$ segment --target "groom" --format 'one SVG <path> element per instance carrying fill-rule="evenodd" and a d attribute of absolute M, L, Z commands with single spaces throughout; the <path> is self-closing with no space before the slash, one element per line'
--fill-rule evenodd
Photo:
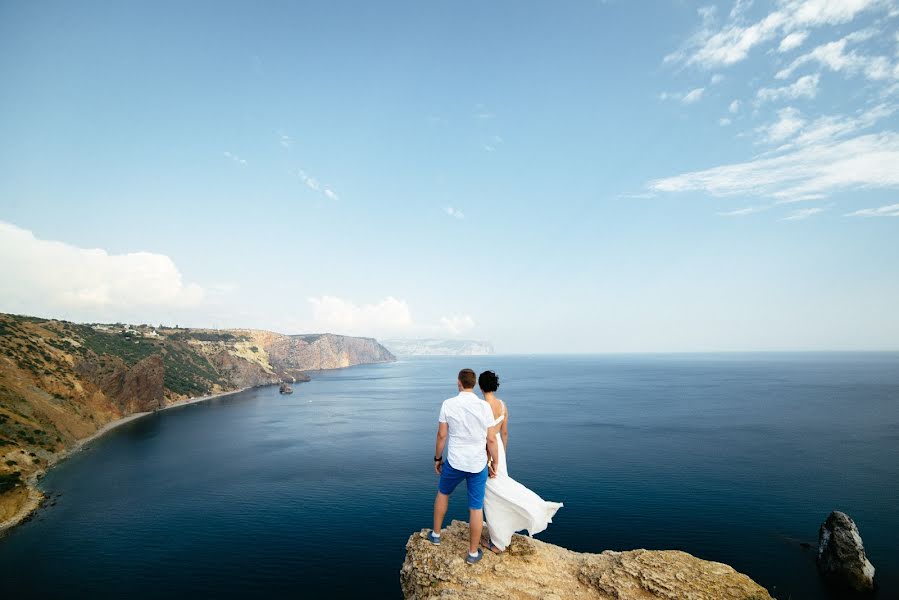
<path fill-rule="evenodd" d="M 463 369 L 458 376 L 458 395 L 443 402 L 440 412 L 434 459 L 436 472 L 440 477 L 434 508 L 433 529 L 428 537 L 433 544 L 439 545 L 443 519 L 448 507 L 449 496 L 462 480 L 466 481 L 470 519 L 470 546 L 466 561 L 470 564 L 478 563 L 483 554 L 478 548 L 483 525 L 483 505 L 486 481 L 488 477 L 488 453 L 493 464 L 497 464 L 497 445 L 495 432 L 492 426 L 494 419 L 490 406 L 473 393 L 477 378 L 472 369 Z M 449 442 L 446 463 L 442 457 L 447 441 Z"/>

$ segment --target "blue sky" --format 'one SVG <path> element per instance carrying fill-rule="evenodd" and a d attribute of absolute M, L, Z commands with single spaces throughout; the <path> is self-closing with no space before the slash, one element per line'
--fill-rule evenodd
<path fill-rule="evenodd" d="M 564 2 L 3 2 L 0 10 L 0 310 L 74 319 L 273 329 L 290 333 L 320 331 L 399 337 L 466 337 L 492 340 L 501 352 L 603 352 L 899 348 L 899 0 L 807 0 L 641 3 L 610 0 Z"/>

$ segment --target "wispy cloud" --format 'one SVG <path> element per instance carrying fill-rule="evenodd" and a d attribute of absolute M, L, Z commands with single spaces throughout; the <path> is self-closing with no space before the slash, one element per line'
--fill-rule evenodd
<path fill-rule="evenodd" d="M 701 88 L 696 88 L 685 94 L 681 100 L 682 103 L 687 104 L 692 104 L 701 100 L 705 91 L 705 87 L 699 87 Z"/>
<path fill-rule="evenodd" d="M 743 217 L 769 210 L 770 206 L 749 206 L 742 208 L 716 213 L 720 216 L 727 217 Z"/>
<path fill-rule="evenodd" d="M 844 216 L 857 217 L 899 217 L 899 204 L 894 204 L 885 206 L 877 208 L 871 208 L 861 209 L 847 214 Z"/>
<path fill-rule="evenodd" d="M 787 34 L 781 41 L 778 48 L 778 52 L 783 53 L 797 48 L 802 45 L 809 35 L 809 31 L 797 31 Z"/>
<path fill-rule="evenodd" d="M 234 154 L 229 151 L 224 151 L 223 154 L 224 156 L 241 165 L 246 165 L 248 161 Z"/>
<path fill-rule="evenodd" d="M 719 119 L 719 125 L 722 126 L 729 126 L 732 122 L 730 118 L 726 117 L 723 117 Z"/>
<path fill-rule="evenodd" d="M 282 147 L 286 148 L 290 148 L 292 144 L 292 138 L 286 134 L 280 133 L 278 135 L 279 139 L 279 143 Z"/>
<path fill-rule="evenodd" d="M 783 99 L 790 100 L 795 100 L 801 98 L 815 98 L 818 92 L 818 86 L 820 78 L 818 74 L 802 76 L 792 84 L 785 86 L 774 88 L 760 88 L 757 93 L 758 102 L 775 101 Z"/>
<path fill-rule="evenodd" d="M 312 190 L 317 192 L 321 190 L 321 187 L 319 183 L 315 178 L 310 176 L 303 170 L 299 170 L 298 174 L 300 178 L 307 187 Z"/>
<path fill-rule="evenodd" d="M 782 221 L 791 221 L 804 220 L 828 210 L 823 207 L 810 207 L 812 208 L 807 208 L 795 210 L 787 216 L 780 219 Z"/>
<path fill-rule="evenodd" d="M 297 173 L 302 182 L 311 190 L 315 192 L 320 193 L 330 200 L 339 200 L 339 197 L 332 187 L 326 185 L 322 185 L 318 180 L 307 173 L 304 170 L 300 169 Z"/>
<path fill-rule="evenodd" d="M 444 212 L 449 216 L 458 219 L 463 219 L 466 217 L 462 211 L 451 206 L 444 208 Z"/>
<path fill-rule="evenodd" d="M 784 202 L 822 198 L 838 190 L 873 188 L 899 188 L 899 135 L 890 131 L 844 139 L 832 139 L 805 146 L 800 146 L 772 157 L 759 158 L 745 162 L 730 164 L 651 181 L 648 186 L 652 191 L 669 193 L 695 191 L 705 192 L 713 196 L 740 196 L 771 197 Z"/>
<path fill-rule="evenodd" d="M 502 137 L 498 135 L 491 135 L 483 142 L 482 146 L 485 151 L 492 152 L 496 151 L 499 147 L 504 141 Z"/>
<path fill-rule="evenodd" d="M 893 3 L 883 0 L 860 0 L 844 1 L 822 0 L 780 0 L 778 8 L 755 22 L 746 23 L 745 3 L 737 3 L 725 23 L 717 26 L 714 11 L 700 11 L 701 25 L 699 30 L 679 49 L 665 57 L 665 62 L 692 65 L 710 69 L 734 64 L 745 60 L 753 49 L 782 35 L 803 32 L 825 25 L 836 25 L 850 22 L 863 12 L 889 7 Z M 799 36 L 794 36 L 786 45 L 785 50 L 799 45 Z"/>
<path fill-rule="evenodd" d="M 761 135 L 763 141 L 770 143 L 779 143 L 784 141 L 796 134 L 805 124 L 800 111 L 792 107 L 787 107 L 778 111 L 778 119 L 770 124 L 758 127 L 755 131 Z"/>
<path fill-rule="evenodd" d="M 779 71 L 775 77 L 779 79 L 786 79 L 798 68 L 809 63 L 815 63 L 834 72 L 844 72 L 849 75 L 862 74 L 868 79 L 881 80 L 892 78 L 893 74 L 891 62 L 886 56 L 871 56 L 862 54 L 853 49 L 847 51 L 847 44 L 867 40 L 875 33 L 870 30 L 863 30 L 846 36 L 839 40 L 820 45 L 809 52 L 797 58 L 787 67 Z"/>
<path fill-rule="evenodd" d="M 735 114 L 739 112 L 741 105 L 741 104 L 740 100 L 734 99 L 730 104 L 728 109 L 730 113 Z"/>
<path fill-rule="evenodd" d="M 473 117 L 478 120 L 490 120 L 495 118 L 495 114 L 491 111 L 487 109 L 484 105 L 480 104 L 475 106 L 475 111 Z"/>

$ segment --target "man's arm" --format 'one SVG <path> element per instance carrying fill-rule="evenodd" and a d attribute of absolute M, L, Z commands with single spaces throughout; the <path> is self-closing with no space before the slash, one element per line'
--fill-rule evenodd
<path fill-rule="evenodd" d="M 437 474 L 440 474 L 443 462 L 442 457 L 445 448 L 448 432 L 448 426 L 446 422 L 440 422 L 438 426 L 434 458 L 440 458 L 440 461 L 435 460 L 435 470 Z"/>
<path fill-rule="evenodd" d="M 487 437 L 487 453 L 492 465 L 492 467 L 489 472 L 489 476 L 492 478 L 496 476 L 495 469 L 498 464 L 498 446 L 496 440 L 496 428 L 492 426 L 488 428 Z"/>

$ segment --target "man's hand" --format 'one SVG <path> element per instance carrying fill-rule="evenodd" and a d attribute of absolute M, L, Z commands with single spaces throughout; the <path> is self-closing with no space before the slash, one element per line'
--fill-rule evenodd
<path fill-rule="evenodd" d="M 488 463 L 488 474 L 489 478 L 494 478 L 498 475 L 497 474 L 494 464 L 492 462 Z"/>
<path fill-rule="evenodd" d="M 443 461 L 442 460 L 440 461 L 435 461 L 434 468 L 437 475 L 440 475 L 442 470 Z"/>

